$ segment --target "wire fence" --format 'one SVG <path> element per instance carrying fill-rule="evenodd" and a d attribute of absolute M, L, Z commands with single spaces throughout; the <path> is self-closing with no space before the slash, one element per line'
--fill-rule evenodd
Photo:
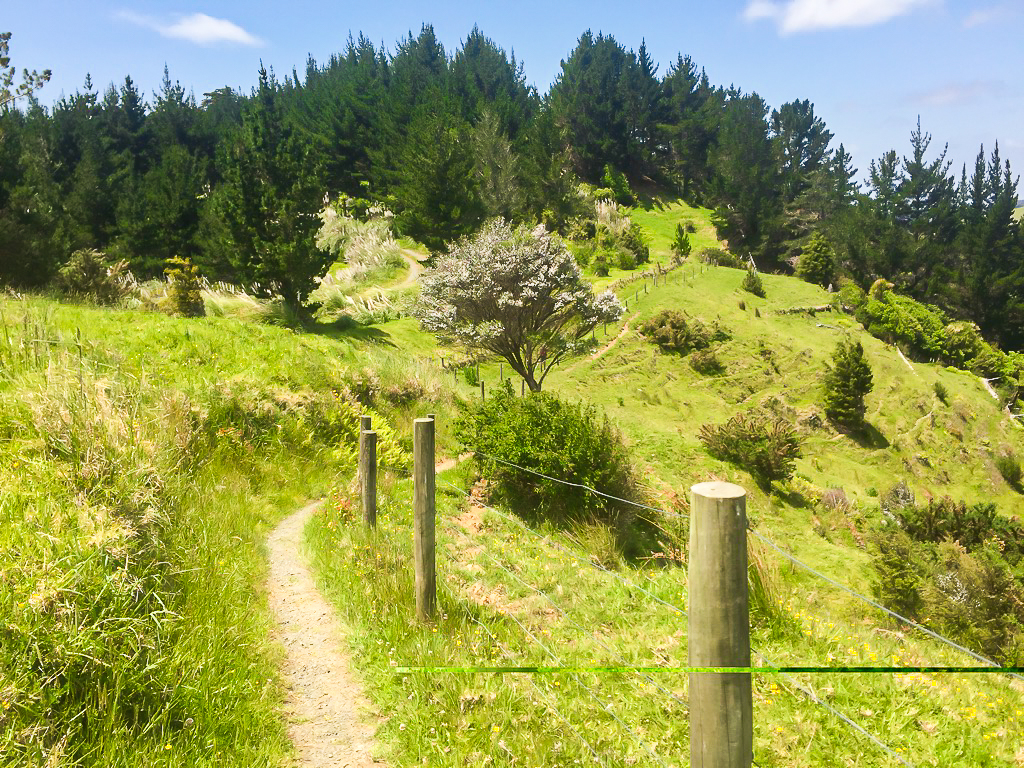
<path fill-rule="evenodd" d="M 748 527 L 749 535 L 803 570 L 898 622 L 986 666 L 982 667 L 913 667 L 877 666 L 780 667 L 755 647 L 750 650 L 763 666 L 742 671 L 777 675 L 794 695 L 801 696 L 826 712 L 902 766 L 915 766 L 907 757 L 833 703 L 819 696 L 812 686 L 792 677 L 796 673 L 831 673 L 968 672 L 1010 675 L 1024 680 L 1016 668 L 1004 668 L 994 661 L 890 609 L 804 562 L 761 533 Z M 591 700 L 627 734 L 630 739 L 659 765 L 667 765 L 663 757 L 589 686 L 584 682 L 579 673 L 614 669 L 630 673 L 645 681 L 667 698 L 685 703 L 684 699 L 647 674 L 655 670 L 676 669 L 683 671 L 725 671 L 661 665 L 646 667 L 630 664 L 623 655 L 572 616 L 572 611 L 538 586 L 530 583 L 496 557 L 482 549 L 482 554 L 502 577 L 546 601 L 565 624 L 596 643 L 622 667 L 586 667 L 566 665 L 557 653 L 512 612 L 501 612 L 523 632 L 526 639 L 555 665 L 546 667 L 465 668 L 475 671 L 513 672 L 556 671 L 565 672 Z M 553 536 L 539 532 L 514 515 L 484 503 L 457 485 L 438 478 L 437 487 L 451 491 L 521 529 L 563 555 L 619 582 L 628 590 L 642 595 L 678 616 L 687 617 L 686 610 L 617 572 L 560 544 Z M 605 499 L 667 517 L 688 519 L 689 515 L 609 494 L 586 484 L 560 478 L 478 451 L 475 456 L 566 486 L 583 490 Z M 530 684 L 546 702 L 551 713 L 574 734 L 599 764 L 607 765 L 598 748 L 572 724 L 572 719 L 552 701 L 553 696 L 527 674 Z M 512 654 L 484 624 L 472 618 L 510 658 Z M 392 472 L 409 479 L 409 472 L 390 468 Z"/>
<path fill-rule="evenodd" d="M 477 502 L 483 508 L 514 524 L 545 543 L 577 560 L 614 577 L 628 588 L 644 594 L 669 609 L 676 615 L 687 616 L 685 609 L 666 601 L 639 585 L 587 558 L 582 558 L 548 537 L 534 530 L 516 517 L 494 507 Z M 821 699 L 810 689 L 785 672 L 781 672 L 782 677 L 807 699 L 826 710 L 905 766 L 915 768 L 892 747 L 873 734 L 837 707 Z M 486 555 L 515 581 L 544 596 L 562 615 L 567 616 L 549 595 L 527 584 L 494 558 Z M 752 653 L 763 661 L 771 672 L 779 671 L 778 666 L 772 662 L 762 652 L 752 648 Z M 453 484 L 442 481 L 441 485 L 462 494 L 467 500 L 473 501 L 472 496 Z M 808 668 L 802 671 L 826 671 L 821 668 Z M 655 684 L 663 691 L 668 690 L 659 684 Z M 571 622 L 584 631 L 578 622 Z M 688 668 L 677 668 L 686 671 L 692 671 Z M 674 699 L 680 698 L 669 692 Z M 646 679 L 653 681 L 649 676 L 645 675 Z"/>

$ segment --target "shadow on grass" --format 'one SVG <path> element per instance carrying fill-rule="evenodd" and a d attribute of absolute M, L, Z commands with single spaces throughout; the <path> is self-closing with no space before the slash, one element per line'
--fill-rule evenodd
<path fill-rule="evenodd" d="M 359 324 L 347 315 L 343 315 L 338 320 L 328 323 L 311 323 L 306 329 L 309 333 L 325 336 L 334 340 L 352 340 L 380 344 L 386 346 L 396 347 L 389 333 L 373 326 Z"/>
<path fill-rule="evenodd" d="M 862 448 L 875 450 L 888 448 L 891 444 L 888 440 L 876 427 L 869 423 L 865 422 L 862 426 L 856 429 L 842 429 L 843 432 L 857 443 Z"/>

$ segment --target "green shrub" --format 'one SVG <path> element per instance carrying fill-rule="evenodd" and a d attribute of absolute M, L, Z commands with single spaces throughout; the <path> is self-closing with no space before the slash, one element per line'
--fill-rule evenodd
<path fill-rule="evenodd" d="M 610 165 L 606 163 L 602 179 L 602 183 L 608 188 L 612 190 L 615 201 L 620 205 L 628 206 L 632 205 L 636 202 L 635 197 L 624 174 L 616 170 Z"/>
<path fill-rule="evenodd" d="M 730 338 L 729 332 L 715 323 L 709 328 L 699 320 L 687 318 L 686 314 L 677 310 L 663 310 L 639 326 L 640 333 L 666 351 L 685 354 L 693 350 L 704 350 L 716 341 L 723 341 Z"/>
<path fill-rule="evenodd" d="M 471 386 L 479 386 L 479 377 L 477 365 L 468 365 L 463 370 L 463 375 L 467 384 Z"/>
<path fill-rule="evenodd" d="M 609 259 L 608 257 L 610 252 L 605 249 L 601 249 L 597 251 L 593 261 L 593 270 L 595 275 L 599 277 L 604 277 L 608 276 L 610 267 Z"/>
<path fill-rule="evenodd" d="M 998 454 L 995 460 L 995 465 L 1000 474 L 1007 483 L 1013 488 L 1018 490 L 1021 488 L 1022 472 L 1021 464 L 1015 455 L 1008 451 Z"/>
<path fill-rule="evenodd" d="M 945 405 L 948 404 L 948 391 L 944 384 L 940 381 L 936 381 L 933 385 L 933 390 L 939 401 Z"/>
<path fill-rule="evenodd" d="M 465 450 L 476 452 L 476 458 L 496 500 L 507 503 L 516 513 L 533 523 L 546 521 L 557 525 L 601 523 L 611 526 L 629 556 L 640 553 L 629 549 L 648 528 L 635 516 L 636 508 L 580 488 L 544 478 L 501 462 L 508 462 L 559 480 L 589 486 L 609 495 L 629 500 L 641 501 L 638 478 L 621 437 L 606 417 L 599 417 L 594 407 L 562 401 L 550 393 L 533 393 L 517 398 L 508 384 L 485 401 L 466 406 L 455 423 L 454 433 Z"/>
<path fill-rule="evenodd" d="M 635 255 L 630 251 L 626 249 L 622 249 L 618 251 L 617 258 L 617 266 L 623 270 L 635 270 L 637 266 L 637 261 Z"/>
<path fill-rule="evenodd" d="M 595 238 L 597 229 L 597 222 L 589 218 L 577 217 L 571 221 L 566 235 L 568 239 L 576 241 L 588 240 Z"/>
<path fill-rule="evenodd" d="M 736 268 L 742 268 L 744 264 L 742 260 L 734 255 L 720 248 L 711 247 L 702 249 L 698 254 L 698 258 L 701 262 L 712 265 Z"/>
<path fill-rule="evenodd" d="M 864 427 L 864 418 L 866 411 L 865 397 L 873 387 L 873 379 L 870 367 L 865 358 L 862 345 L 858 342 L 846 340 L 839 342 L 833 356 L 833 365 L 826 373 L 824 380 L 824 406 L 827 417 L 838 425 L 856 430 Z"/>
<path fill-rule="evenodd" d="M 799 278 L 825 287 L 833 282 L 837 268 L 837 260 L 835 252 L 830 243 L 819 233 L 814 233 L 809 241 L 803 248 L 799 258 L 796 273 Z"/>
<path fill-rule="evenodd" d="M 838 282 L 839 288 L 839 295 L 842 306 L 851 311 L 855 312 L 861 308 L 867 301 L 867 295 L 863 289 L 852 279 L 844 277 L 840 277 Z"/>
<path fill-rule="evenodd" d="M 124 260 L 110 264 L 102 253 L 94 249 L 81 249 L 73 253 L 67 263 L 59 270 L 56 280 L 56 287 L 62 293 L 71 297 L 88 299 L 104 305 L 112 305 L 134 293 L 136 283 Z"/>
<path fill-rule="evenodd" d="M 201 317 L 206 315 L 198 273 L 198 268 L 187 259 L 176 257 L 168 260 L 165 271 L 170 281 L 168 300 L 169 307 L 172 313 L 185 317 Z"/>
<path fill-rule="evenodd" d="M 677 223 L 675 231 L 675 235 L 671 245 L 672 250 L 674 255 L 680 260 L 688 256 L 692 250 L 692 246 L 688 235 L 682 223 Z"/>
<path fill-rule="evenodd" d="M 775 481 L 782 481 L 791 477 L 795 469 L 795 460 L 801 456 L 802 441 L 792 426 L 782 420 L 751 412 L 734 416 L 725 423 L 717 426 L 706 424 L 700 430 L 699 439 L 712 457 L 734 464 L 747 471 L 762 485 L 769 485 Z"/>
<path fill-rule="evenodd" d="M 582 268 L 588 267 L 593 259 L 597 247 L 593 241 L 584 241 L 580 242 L 570 241 L 567 244 L 569 250 L 577 264 Z"/>
<path fill-rule="evenodd" d="M 757 271 L 752 268 L 748 267 L 746 274 L 741 284 L 742 289 L 762 298 L 766 295 L 761 278 Z"/>
<path fill-rule="evenodd" d="M 631 222 L 629 226 L 621 233 L 620 240 L 621 244 L 632 253 L 635 258 L 635 263 L 639 265 L 645 264 L 650 261 L 650 248 L 646 236 L 643 231 L 637 223 Z"/>
<path fill-rule="evenodd" d="M 691 221 L 687 221 L 685 225 L 685 231 L 691 234 L 696 233 L 697 229 L 695 224 Z"/>
<path fill-rule="evenodd" d="M 689 364 L 695 371 L 703 375 L 716 375 L 724 372 L 724 366 L 717 357 L 713 349 L 707 348 L 694 351 L 689 358 Z"/>

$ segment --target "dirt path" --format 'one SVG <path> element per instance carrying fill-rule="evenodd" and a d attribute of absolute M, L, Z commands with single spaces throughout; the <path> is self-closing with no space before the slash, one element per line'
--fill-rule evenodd
<path fill-rule="evenodd" d="M 297 765 L 301 768 L 366 768 L 381 764 L 373 759 L 375 725 L 366 713 L 371 709 L 361 686 L 350 673 L 350 660 L 341 647 L 342 630 L 330 606 L 318 591 L 302 550 L 303 532 L 307 522 L 320 505 L 314 502 L 285 519 L 268 537 L 270 571 L 267 586 L 269 604 L 277 623 L 276 639 L 286 651 L 281 671 L 288 688 L 286 708 L 289 735 L 298 753 Z"/>
<path fill-rule="evenodd" d="M 408 249 L 403 249 L 401 252 L 402 257 L 409 266 L 409 270 L 405 279 L 400 283 L 390 288 L 389 290 L 401 290 L 412 286 L 419 278 L 425 269 L 418 259 L 420 254 L 415 251 Z"/>
<path fill-rule="evenodd" d="M 586 358 L 575 363 L 564 371 L 567 374 L 572 372 L 585 362 L 597 360 L 612 349 L 630 330 L 630 323 L 636 319 L 638 313 L 635 313 L 625 321 L 621 330 L 612 340 Z"/>

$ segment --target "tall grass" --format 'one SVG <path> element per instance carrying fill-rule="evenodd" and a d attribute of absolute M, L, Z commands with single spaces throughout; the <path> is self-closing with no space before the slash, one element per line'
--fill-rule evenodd
<path fill-rule="evenodd" d="M 343 392 L 343 381 L 313 358 L 306 359 L 300 339 L 284 337 L 263 349 L 262 363 L 275 373 L 260 380 L 249 357 L 232 358 L 231 324 L 64 307 L 32 300 L 0 302 L 0 679 L 0 765 L 180 766 L 281 764 L 290 751 L 281 716 L 283 694 L 268 637 L 271 624 L 259 589 L 264 577 L 263 539 L 270 526 L 306 498 L 323 492 L 339 466 L 350 461 L 360 406 Z M 398 438 L 378 419 L 385 452 L 398 464 L 406 459 Z M 222 353 L 194 356 L 189 348 L 206 340 Z M 173 364 L 180 355 L 193 361 L 188 367 Z M 69 325 L 84 327 L 86 334 L 69 332 Z M 264 329 L 268 339 L 285 332 Z"/>

